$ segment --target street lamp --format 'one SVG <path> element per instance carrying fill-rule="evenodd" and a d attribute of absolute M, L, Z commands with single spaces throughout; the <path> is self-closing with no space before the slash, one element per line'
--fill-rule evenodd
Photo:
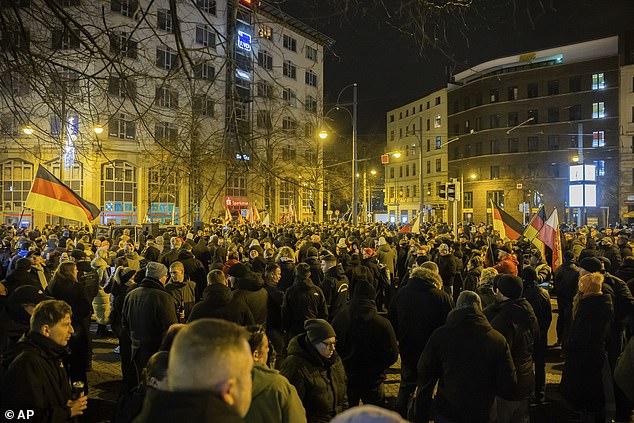
<path fill-rule="evenodd" d="M 351 116 L 352 120 L 352 169 L 351 173 L 353 197 L 352 200 L 352 223 L 355 227 L 358 223 L 357 208 L 358 195 L 357 186 L 357 180 L 356 175 L 358 171 L 357 156 L 357 145 L 358 141 L 357 122 L 357 83 L 354 83 L 342 88 L 337 97 L 336 107 L 340 107 L 342 105 L 339 101 L 342 94 L 347 88 L 352 87 L 353 91 L 352 112 Z"/>
<path fill-rule="evenodd" d="M 94 133 L 98 135 L 102 134 L 104 131 L 104 129 L 102 125 L 97 125 L 93 127 L 93 129 Z"/>
<path fill-rule="evenodd" d="M 25 135 L 32 135 L 34 132 L 33 128 L 29 126 L 27 126 L 23 128 L 22 131 Z"/>

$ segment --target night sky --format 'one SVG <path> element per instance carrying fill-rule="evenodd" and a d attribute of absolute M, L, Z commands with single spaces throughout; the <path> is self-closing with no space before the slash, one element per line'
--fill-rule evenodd
<path fill-rule="evenodd" d="M 376 10 L 360 13 L 334 16 L 327 0 L 289 0 L 283 7 L 290 13 L 335 39 L 336 43 L 326 56 L 324 82 L 325 110 L 332 106 L 341 88 L 353 82 L 358 82 L 359 104 L 359 135 L 368 138 L 380 138 L 384 142 L 386 111 L 412 101 L 446 85 L 450 72 L 454 74 L 490 59 L 614 35 L 621 31 L 634 28 L 634 0 L 541 0 L 515 0 L 517 11 L 513 13 L 512 0 L 474 0 L 475 7 L 464 15 L 464 24 L 460 24 L 450 17 L 445 32 L 448 42 L 442 46 L 444 54 L 430 47 L 422 49 L 413 37 L 402 35 L 395 27 L 399 21 L 386 22 L 384 13 Z M 342 101 L 351 101 L 352 94 L 350 88 L 342 96 Z M 530 3 L 531 24 L 525 6 Z"/>

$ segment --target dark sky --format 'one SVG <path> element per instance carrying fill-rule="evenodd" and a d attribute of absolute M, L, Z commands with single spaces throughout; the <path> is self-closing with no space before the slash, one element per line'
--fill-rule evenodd
<path fill-rule="evenodd" d="M 430 47 L 422 50 L 414 38 L 402 35 L 385 21 L 385 16 L 380 10 L 334 17 L 328 3 L 341 0 L 289 0 L 285 6 L 289 13 L 305 21 L 337 41 L 325 58 L 324 95 L 327 109 L 334 102 L 340 89 L 353 82 L 358 82 L 359 106 L 359 132 L 361 136 L 372 137 L 385 133 L 385 112 L 447 85 L 448 69 L 453 68 L 455 73 L 490 59 L 613 35 L 627 29 L 634 29 L 634 0 L 542 0 L 543 11 L 538 0 L 514 0 L 519 8 L 513 13 L 512 0 L 474 0 L 474 4 L 480 3 L 486 5 L 475 7 L 463 17 L 467 25 L 459 25 L 450 18 L 446 33 L 449 41 L 443 48 L 445 55 Z M 529 2 L 534 25 L 530 24 L 525 7 Z M 342 94 L 342 101 L 351 101 L 351 89 Z M 374 0 L 364 0 L 368 4 Z"/>

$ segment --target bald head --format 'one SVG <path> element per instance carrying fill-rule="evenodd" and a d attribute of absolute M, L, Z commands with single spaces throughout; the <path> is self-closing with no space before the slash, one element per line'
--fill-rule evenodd
<path fill-rule="evenodd" d="M 200 319 L 183 327 L 176 336 L 170 352 L 168 371 L 169 387 L 171 391 L 211 391 L 218 395 L 221 399 L 242 416 L 245 416 L 250 405 L 252 392 L 251 373 L 253 362 L 248 342 L 249 334 L 244 328 L 228 321 L 217 319 Z"/>

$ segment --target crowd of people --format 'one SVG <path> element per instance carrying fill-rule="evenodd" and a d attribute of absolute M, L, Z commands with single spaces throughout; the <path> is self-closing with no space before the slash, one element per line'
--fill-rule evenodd
<path fill-rule="evenodd" d="M 93 337 L 117 337 L 122 379 L 120 398 L 113 412 L 113 422 L 190 421 L 227 422 L 430 422 L 529 422 L 529 409 L 550 400 L 546 385 L 546 360 L 554 299 L 557 305 L 556 333 L 564 363 L 559 392 L 570 415 L 583 422 L 630 421 L 634 391 L 634 296 L 634 257 L 628 228 L 562 228 L 563 264 L 552 271 L 549 252 L 535 249 L 528 241 L 510 242 L 485 225 L 459 227 L 457 238 L 446 224 L 423 224 L 420 233 L 412 233 L 388 224 L 351 224 L 340 222 L 274 225 L 210 224 L 200 229 L 174 228 L 159 234 L 121 230 L 109 237 L 95 236 L 86 228 L 51 226 L 22 230 L 3 226 L 0 259 L 0 402 L 4 410 L 34 410 L 36 422 L 73 422 L 90 407 L 88 374 L 92 365 Z M 395 403 L 388 402 L 385 392 L 386 371 L 400 358 L 401 382 Z"/>

